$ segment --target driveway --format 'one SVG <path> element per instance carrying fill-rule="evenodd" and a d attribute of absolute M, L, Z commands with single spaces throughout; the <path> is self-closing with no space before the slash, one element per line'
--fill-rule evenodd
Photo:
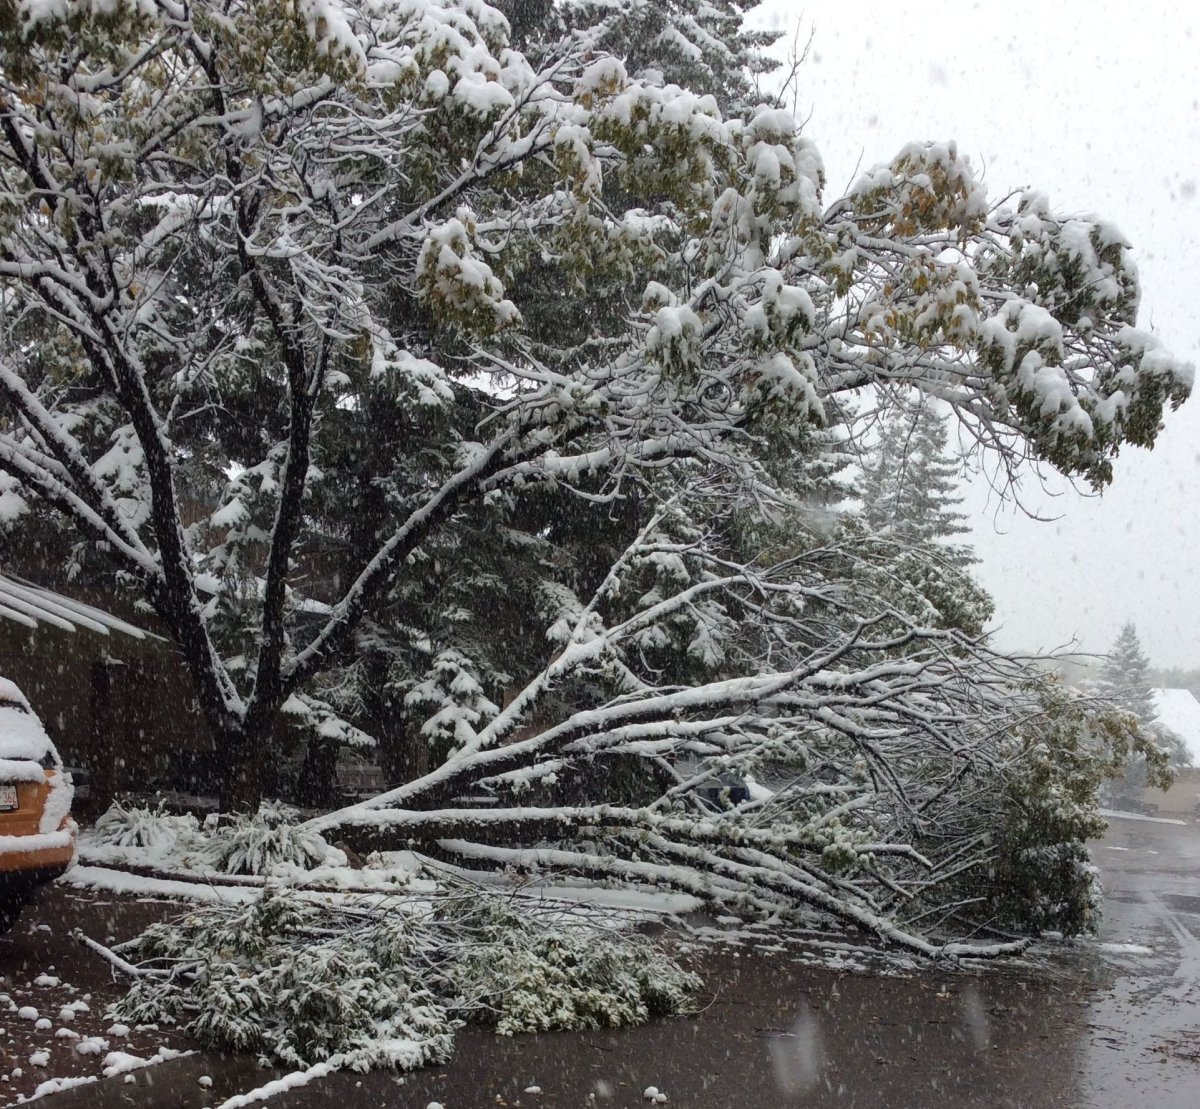
<path fill-rule="evenodd" d="M 1120 1109 L 1192 1109 L 1200 1103 L 1200 825 L 1179 826 L 1131 819 L 1112 819 L 1106 839 L 1092 851 L 1106 885 L 1105 918 L 1101 939 L 1111 946 L 1103 953 L 1115 968 L 1109 985 L 1090 994 L 1084 1057 L 1084 1105 Z"/>

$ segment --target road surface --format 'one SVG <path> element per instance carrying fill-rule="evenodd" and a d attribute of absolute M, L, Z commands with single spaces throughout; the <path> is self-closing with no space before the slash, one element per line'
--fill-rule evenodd
<path fill-rule="evenodd" d="M 1192 1109 L 1200 1099 L 1200 828 L 1118 818 L 1094 853 L 1109 895 L 1100 941 L 1060 945 L 1042 969 L 1010 969 L 969 976 L 928 970 L 906 977 L 879 978 L 812 968 L 788 952 L 731 952 L 708 959 L 706 1008 L 692 1017 L 624 1031 L 501 1038 L 481 1029 L 466 1029 L 449 1066 L 407 1076 L 338 1074 L 271 1098 L 268 1109 L 424 1109 L 433 1101 L 452 1109 L 553 1106 L 579 1109 L 632 1109 L 653 1104 L 642 1095 L 651 1085 L 667 1095 L 669 1106 L 714 1109 L 766 1109 L 792 1107 L 888 1107 L 1136 1109 Z M 124 1107 L 203 1109 L 273 1077 L 246 1060 L 199 1054 L 163 1063 L 142 1072 L 58 1093 L 41 1103 L 49 1109 Z M 43 907 L 52 933 L 22 932 L 0 945 L 0 957 L 14 981 L 44 968 L 74 918 L 86 923 L 97 908 L 60 890 Z M 77 953 L 57 956 L 75 980 L 103 996 L 107 972 L 88 971 Z M 107 905 L 109 930 L 119 933 L 150 907 Z"/>

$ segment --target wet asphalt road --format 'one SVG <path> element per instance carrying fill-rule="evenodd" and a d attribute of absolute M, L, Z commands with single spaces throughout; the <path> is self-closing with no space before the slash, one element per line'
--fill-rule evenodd
<path fill-rule="evenodd" d="M 1092 992 L 1086 1016 L 1087 1034 L 1083 1039 L 1082 1106 L 1117 1109 L 1189 1109 L 1200 1106 L 1200 826 L 1181 827 L 1129 820 L 1112 820 L 1107 838 L 1092 851 L 1106 885 L 1105 919 L 1101 939 L 1112 944 L 1132 944 L 1151 949 L 1151 955 L 1106 953 L 1115 971 L 1109 984 Z"/>
<path fill-rule="evenodd" d="M 652 1104 L 641 1096 L 648 1085 L 664 1091 L 671 1106 L 723 1109 L 790 1107 L 1077 1107 L 1081 1109 L 1167 1109 L 1200 1106 L 1200 828 L 1114 819 L 1108 838 L 1093 851 L 1109 892 L 1101 945 L 1068 945 L 1053 953 L 1047 968 L 956 975 L 930 971 L 896 979 L 812 969 L 786 950 L 712 958 L 703 969 L 711 991 L 710 1004 L 696 1016 L 632 1030 L 504 1039 L 474 1028 L 460 1034 L 456 1056 L 448 1066 L 407 1076 L 338 1074 L 269 1100 L 269 1109 L 425 1109 L 434 1100 L 449 1109 L 540 1106 L 625 1109 Z M 202 1109 L 272 1077 L 245 1060 L 200 1055 L 151 1067 L 132 1082 L 108 1081 L 55 1095 L 42 1103 L 49 1109 L 128 1107 Z M 215 1079 L 211 1090 L 198 1086 L 202 1073 Z"/>

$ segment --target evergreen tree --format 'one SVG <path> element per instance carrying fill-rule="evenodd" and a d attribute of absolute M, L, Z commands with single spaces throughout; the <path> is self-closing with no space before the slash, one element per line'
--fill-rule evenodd
<path fill-rule="evenodd" d="M 322 685 L 321 696 L 380 740 L 380 759 L 390 779 L 402 781 L 430 768 L 429 727 L 420 714 L 425 700 L 413 693 L 438 681 L 443 656 L 467 649 L 490 699 L 499 703 L 543 664 L 549 644 L 541 630 L 560 618 L 563 599 L 589 595 L 645 520 L 642 503 L 656 500 L 653 490 L 631 493 L 605 507 L 602 535 L 597 536 L 595 505 L 568 494 L 548 490 L 519 504 L 493 503 L 477 514 L 470 541 L 431 552 L 389 591 L 387 607 L 357 636 L 357 649 Z M 510 22 L 510 42 L 541 61 L 553 57 L 565 35 L 584 36 L 589 50 L 622 58 L 627 72 L 654 85 L 677 85 L 715 98 L 723 114 L 746 114 L 755 105 L 755 78 L 778 65 L 763 51 L 778 35 L 744 29 L 744 0 L 679 0 L 629 7 L 591 0 L 508 0 L 497 5 Z M 498 272 L 505 278 L 536 357 L 554 369 L 567 372 L 611 349 L 643 306 L 643 293 L 651 279 L 673 288 L 691 279 L 677 255 L 625 241 L 617 252 L 588 246 L 587 265 L 565 283 L 560 254 L 525 253 Z M 386 488 L 414 455 L 438 451 L 437 442 L 417 450 L 431 423 L 406 411 L 408 398 L 384 387 L 358 388 L 364 409 L 339 417 L 353 426 L 329 462 L 343 476 L 335 488 L 316 488 L 311 497 L 325 526 L 310 533 L 311 544 L 327 552 L 326 568 L 341 580 L 355 577 L 357 553 L 377 543 L 376 530 L 387 515 Z M 826 487 L 847 460 L 838 433 L 802 422 L 760 442 L 761 459 L 773 478 L 806 504 L 831 499 Z M 693 659 L 719 657 L 707 631 L 681 621 L 658 653 L 666 670 L 671 649 Z M 617 212 L 641 203 L 638 187 L 615 173 L 597 183 L 607 208 Z M 481 415 L 478 406 L 463 406 L 432 421 L 432 433 L 468 437 Z M 406 298 L 396 308 L 393 331 L 410 330 L 421 309 Z M 535 208 L 542 202 L 540 180 L 509 185 Z M 424 354 L 458 344 L 444 329 L 425 339 Z M 741 524 L 754 531 L 759 513 L 740 513 Z M 745 557 L 754 557 L 759 548 L 742 541 Z"/>
<path fill-rule="evenodd" d="M 862 474 L 857 490 L 863 508 L 856 519 L 848 519 L 844 526 L 859 537 L 861 555 L 872 568 L 873 588 L 881 589 L 890 580 L 896 607 L 918 623 L 941 628 L 954 628 L 975 637 L 982 634 L 994 611 L 992 599 L 969 572 L 976 559 L 971 547 L 951 541 L 967 532 L 966 516 L 957 510 L 958 467 L 947 451 L 947 422 L 930 400 L 922 397 L 889 403 L 880 419 L 879 435 L 862 462 Z"/>
<path fill-rule="evenodd" d="M 742 113 L 756 103 L 756 78 L 779 67 L 764 51 L 779 37 L 777 32 L 746 29 L 745 14 L 759 6 L 758 0 L 659 0 L 653 3 L 615 4 L 607 0 L 502 0 L 496 5 L 509 18 L 513 42 L 534 55 L 552 48 L 565 34 L 585 32 L 595 48 L 622 58 L 631 74 L 714 96 L 724 114 Z"/>
<path fill-rule="evenodd" d="M 1149 661 L 1143 652 L 1134 623 L 1130 621 L 1124 625 L 1104 663 L 1099 683 L 1104 694 L 1112 703 L 1135 716 L 1144 733 L 1162 750 L 1169 765 L 1175 768 L 1190 766 L 1191 759 L 1185 743 L 1178 735 L 1157 721 L 1158 711 L 1154 696 L 1154 685 Z M 1136 799 L 1150 782 L 1144 755 L 1134 754 L 1116 788 L 1118 795 Z"/>
<path fill-rule="evenodd" d="M 946 542 L 969 531 L 966 516 L 955 508 L 964 499 L 956 493 L 959 485 L 958 465 L 947 453 L 947 422 L 928 398 L 920 397 L 910 402 L 898 402 L 885 409 L 878 440 L 864 462 L 860 493 L 863 503 L 863 517 L 872 531 L 892 534 L 917 543 L 938 542 L 952 561 L 965 565 L 976 560 L 968 547 Z"/>
<path fill-rule="evenodd" d="M 1101 680 L 1110 699 L 1121 708 L 1135 715 L 1142 724 L 1149 725 L 1155 720 L 1157 713 L 1153 692 L 1149 661 L 1144 654 L 1133 622 L 1126 622 L 1106 659 L 1101 674 Z"/>

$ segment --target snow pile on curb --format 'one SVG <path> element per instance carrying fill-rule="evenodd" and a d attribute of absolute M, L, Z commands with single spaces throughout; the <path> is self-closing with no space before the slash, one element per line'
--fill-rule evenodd
<path fill-rule="evenodd" d="M 1103 809 L 1098 810 L 1100 816 L 1108 820 L 1117 819 L 1180 826 L 1187 826 L 1187 821 L 1173 818 L 1159 817 L 1138 813 L 1117 810 Z"/>

